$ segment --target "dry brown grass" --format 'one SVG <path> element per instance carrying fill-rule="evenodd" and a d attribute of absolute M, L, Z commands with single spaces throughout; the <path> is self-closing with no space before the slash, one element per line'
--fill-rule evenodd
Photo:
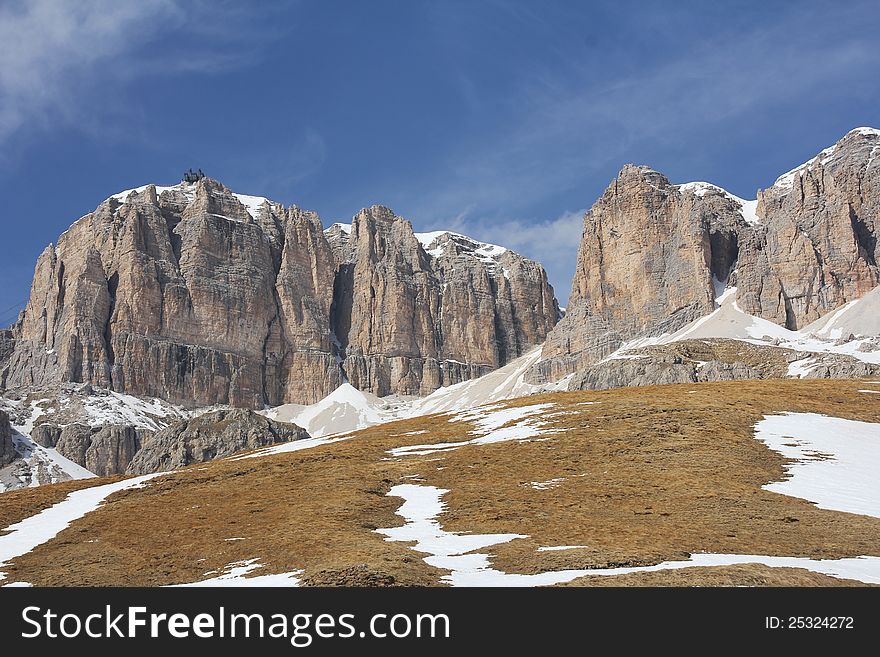
<path fill-rule="evenodd" d="M 16 490 L 0 494 L 0 528 L 5 528 L 35 514 L 64 500 L 71 492 L 96 485 L 96 482 L 101 484 L 114 482 L 121 477 L 107 477 L 99 480 L 92 479 L 69 481 L 57 484 Z M 5 532 L 0 529 L 0 536 Z"/>
<path fill-rule="evenodd" d="M 467 440 L 471 425 L 434 416 L 397 422 L 360 431 L 349 440 L 300 452 L 207 464 L 153 480 L 145 488 L 120 492 L 52 540 L 4 567 L 10 578 L 40 585 L 156 585 L 194 581 L 237 560 L 257 558 L 265 565 L 257 574 L 303 570 L 306 584 L 435 585 L 444 572 L 429 566 L 405 544 L 386 541 L 373 529 L 403 524 L 396 512 L 401 500 L 385 496 L 392 485 L 413 480 L 451 490 L 441 522 L 448 531 L 526 534 L 530 537 L 493 547 L 493 566 L 508 572 L 530 573 L 558 569 L 643 565 L 683 558 L 696 551 L 834 558 L 880 553 L 880 519 L 819 509 L 808 502 L 762 490 L 761 485 L 783 478 L 783 458 L 754 439 L 751 428 L 763 415 L 785 411 L 816 412 L 853 419 L 880 421 L 880 398 L 857 392 L 864 382 L 777 380 L 649 387 L 536 396 L 508 402 L 511 406 L 548 402 L 558 405 L 543 418 L 557 432 L 540 441 L 470 446 L 439 454 L 390 459 L 386 450 L 401 445 Z M 840 584 L 840 580 L 795 570 L 750 565 L 583 579 L 575 583 L 589 585 Z M 0 497 L 0 518 L 16 517 L 28 500 L 59 499 L 68 490 L 56 486 L 14 493 L 18 511 L 7 512 L 6 495 Z M 589 549 L 538 553 L 537 546 L 586 545 Z M 534 490 L 528 483 L 565 478 L 557 488 Z M 430 433 L 410 437 L 401 434 L 426 428 Z"/>

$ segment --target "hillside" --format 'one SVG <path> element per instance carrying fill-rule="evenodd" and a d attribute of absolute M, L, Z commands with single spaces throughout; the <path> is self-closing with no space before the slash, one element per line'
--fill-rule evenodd
<path fill-rule="evenodd" d="M 545 585 L 563 583 L 582 585 L 822 585 L 880 583 L 880 494 L 874 476 L 880 450 L 880 383 L 874 381 L 770 380 L 693 384 L 536 395 L 448 414 L 404 419 L 339 436 L 298 441 L 169 473 L 130 479 L 92 479 L 5 493 L 0 511 L 0 561 L 6 584 L 61 585 L 170 585 L 212 580 L 218 584 L 259 583 L 289 585 Z"/>

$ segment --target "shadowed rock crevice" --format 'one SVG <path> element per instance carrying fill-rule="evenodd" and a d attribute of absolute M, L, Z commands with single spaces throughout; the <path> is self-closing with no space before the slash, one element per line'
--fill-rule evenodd
<path fill-rule="evenodd" d="M 856 214 L 850 205 L 849 212 L 852 226 L 858 249 L 858 254 L 870 265 L 876 267 L 877 238 L 873 231 L 867 224 L 866 220 Z"/>
<path fill-rule="evenodd" d="M 736 232 L 719 230 L 710 231 L 710 271 L 717 281 L 726 281 L 738 258 L 739 254 L 738 237 Z"/>

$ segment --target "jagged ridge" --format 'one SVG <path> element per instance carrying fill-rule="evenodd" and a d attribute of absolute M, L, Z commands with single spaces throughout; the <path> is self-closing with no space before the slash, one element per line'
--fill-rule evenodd
<path fill-rule="evenodd" d="M 236 194 L 215 180 L 164 187 L 150 185 L 116 194 L 73 225 L 38 258 L 30 300 L 13 332 L 14 346 L 2 369 L 2 384 L 11 388 L 74 381 L 188 404 L 226 404 L 256 408 L 288 402 L 313 403 L 346 381 L 372 394 L 421 394 L 489 372 L 541 342 L 557 320 L 558 307 L 542 266 L 503 248 L 489 253 L 471 249 L 450 235 L 442 254 L 427 253 L 409 222 L 379 205 L 358 212 L 348 234 L 337 226 L 325 231 L 317 214 L 256 197 Z"/>

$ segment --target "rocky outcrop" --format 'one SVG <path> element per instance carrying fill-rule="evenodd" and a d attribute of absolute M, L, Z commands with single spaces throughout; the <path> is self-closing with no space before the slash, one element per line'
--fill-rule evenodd
<path fill-rule="evenodd" d="M 47 423 L 43 423 L 34 427 L 31 432 L 31 439 L 37 444 L 46 448 L 55 448 L 62 432 L 62 427 Z"/>
<path fill-rule="evenodd" d="M 437 388 L 480 376 L 505 364 L 540 342 L 555 323 L 559 310 L 542 267 L 504 248 L 483 244 L 453 233 L 414 235 L 411 224 L 381 206 L 375 206 L 356 215 L 349 234 L 338 234 L 334 251 L 342 258 L 333 307 L 333 333 L 339 341 L 345 375 L 354 387 L 382 396 L 392 393 L 426 395 Z"/>
<path fill-rule="evenodd" d="M 56 442 L 55 447 L 59 454 L 79 465 L 85 468 L 85 455 L 91 444 L 93 429 L 87 425 L 81 424 L 70 424 L 62 429 Z"/>
<path fill-rule="evenodd" d="M 746 202 L 708 183 L 672 184 L 662 175 L 646 167 L 625 166 L 585 216 L 584 228 L 566 317 L 549 333 L 542 359 L 531 372 L 530 380 L 537 382 L 556 379 L 594 364 L 634 338 L 670 333 L 715 309 L 716 293 L 726 285 L 736 287 L 738 308 L 794 330 L 867 293 L 880 282 L 876 218 L 880 211 L 880 130 L 856 129 L 809 162 L 781 177 L 770 189 L 759 192 L 757 202 Z"/>
<path fill-rule="evenodd" d="M 240 409 L 233 409 L 206 413 L 170 426 L 145 439 L 143 446 L 128 466 L 127 471 L 132 474 L 143 474 L 166 471 L 191 464 L 231 455 L 236 452 L 310 437 L 305 430 L 295 425 L 273 421 L 251 411 Z"/>
<path fill-rule="evenodd" d="M 12 429 L 10 424 L 9 415 L 4 411 L 0 410 L 0 467 L 7 465 L 13 461 L 18 457 L 12 438 Z"/>
<path fill-rule="evenodd" d="M 160 189 L 152 185 L 113 196 L 77 222 L 39 256 L 28 304 L 13 332 L 14 350 L 0 361 L 0 385 L 13 388 L 75 382 L 186 404 L 223 404 L 252 408 L 285 403 L 314 403 L 346 380 L 373 394 L 422 394 L 496 368 L 541 342 L 556 321 L 558 309 L 542 267 L 504 249 L 489 250 L 465 238 L 432 256 L 413 232 L 411 224 L 380 205 L 358 213 L 349 231 L 339 225 L 324 232 L 318 215 L 259 198 L 237 195 L 217 181 L 207 180 Z"/>
<path fill-rule="evenodd" d="M 115 425 L 103 427 L 92 435 L 91 443 L 85 455 L 84 468 L 100 476 L 124 473 L 141 446 L 143 433 L 131 426 Z"/>
<path fill-rule="evenodd" d="M 805 352 L 768 345 L 755 345 L 742 341 L 718 339 L 702 339 L 677 342 L 630 350 L 620 356 L 581 369 L 569 381 L 568 390 L 603 390 L 612 388 L 680 383 L 690 383 L 775 378 L 794 376 L 802 378 L 862 378 L 880 375 L 880 366 L 863 362 L 853 357 L 827 353 Z"/>
<path fill-rule="evenodd" d="M 71 424 L 63 428 L 45 424 L 40 426 L 36 438 L 32 433 L 32 440 L 48 448 L 42 441 L 51 441 L 52 437 L 58 435 L 54 446 L 58 453 L 99 476 L 124 473 L 141 446 L 142 438 L 150 433 L 128 425 L 107 425 L 100 427 L 91 427 L 81 424 Z"/>
<path fill-rule="evenodd" d="M 6 362 L 11 356 L 14 350 L 15 345 L 14 332 L 9 329 L 2 329 L 0 332 L 0 363 Z"/>

